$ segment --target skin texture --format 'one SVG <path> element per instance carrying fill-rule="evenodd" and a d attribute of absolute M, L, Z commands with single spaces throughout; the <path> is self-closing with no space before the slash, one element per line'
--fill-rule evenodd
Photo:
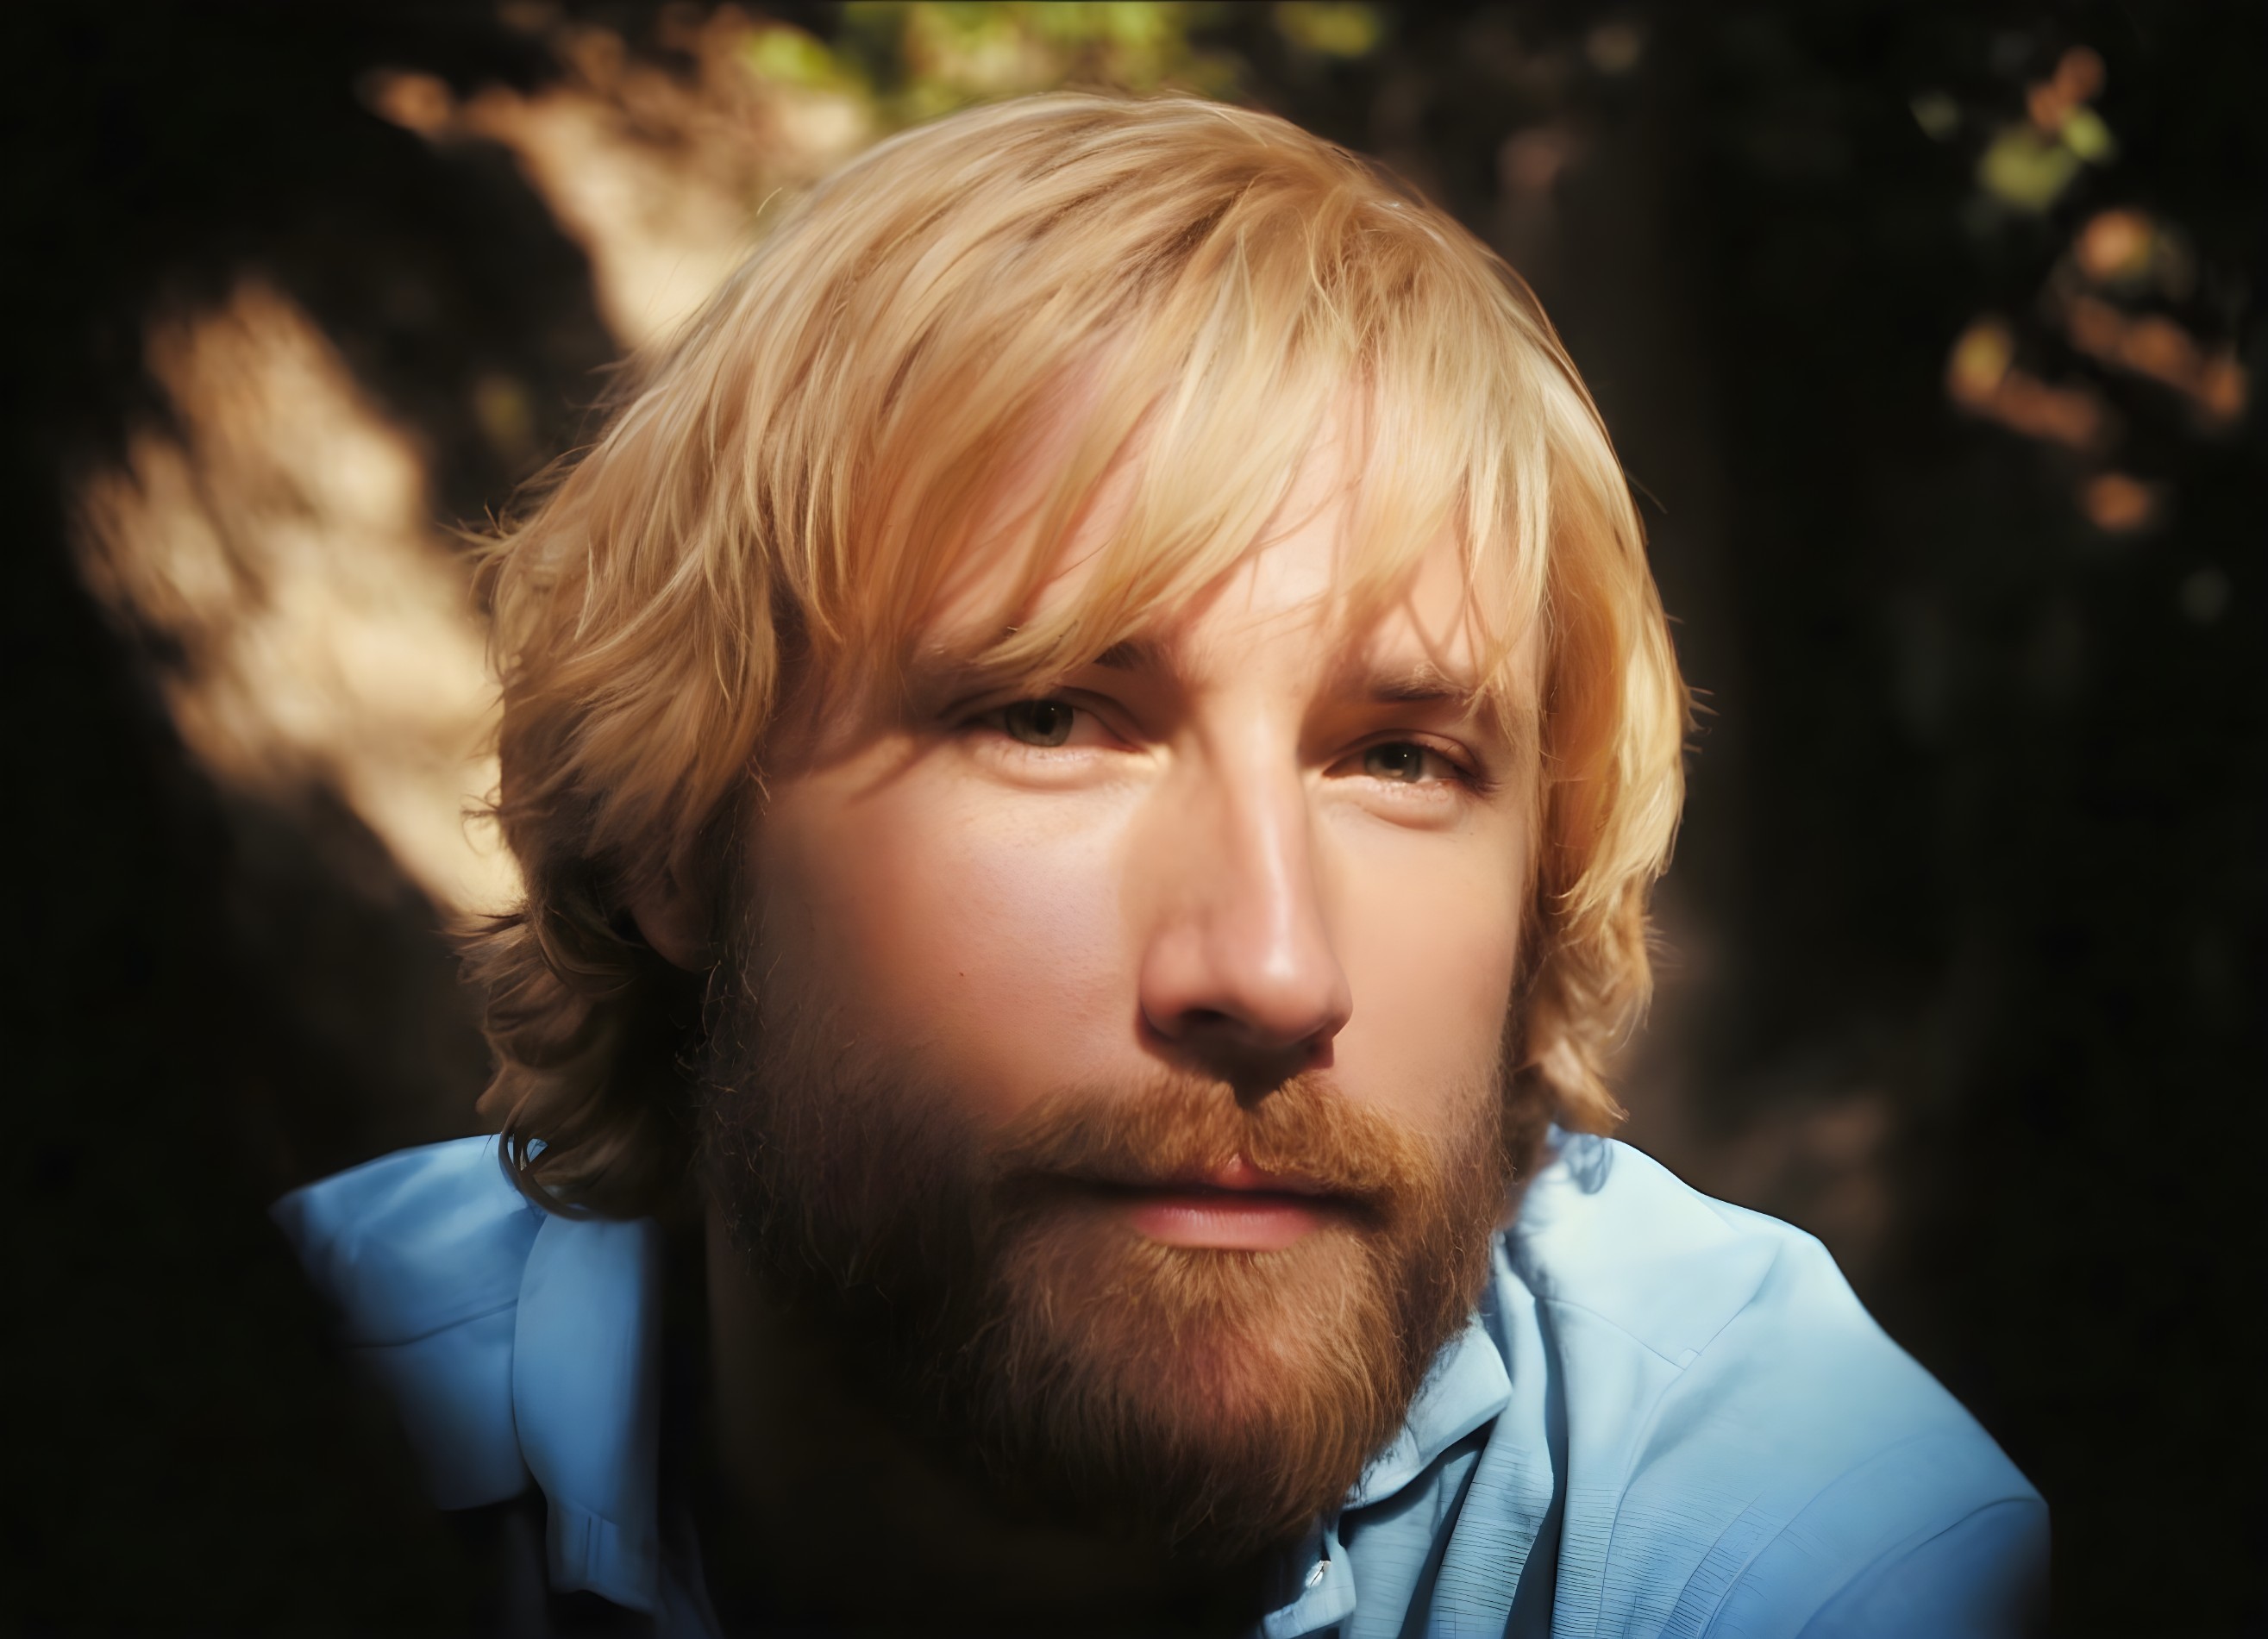
<path fill-rule="evenodd" d="M 765 797 L 741 863 L 769 976 L 823 1003 L 843 1039 L 889 1044 L 971 1133 L 1007 1133 L 1066 1089 L 1152 1087 L 1173 1074 L 1225 1084 L 1248 1106 L 1300 1077 L 1432 1151 L 1469 1144 L 1501 1053 L 1533 865 L 1535 766 L 1522 711 L 1491 713 L 1462 686 L 1476 664 L 1458 553 L 1447 539 L 1430 548 L 1400 604 L 1367 629 L 1351 629 L 1334 598 L 1349 503 L 1328 437 L 1253 550 L 1175 622 L 1120 646 L 1037 695 L 987 694 L 949 665 L 929 668 L 893 707 L 831 698 L 792 709 L 766 756 Z M 978 1589 L 1020 1588 L 1030 1613 L 1127 1608 L 1130 1591 L 1171 1588 L 1172 1569 L 1123 1544 L 993 1518 L 832 1382 L 823 1350 L 749 1279 L 712 1208 L 711 1279 L 719 1437 L 755 1530 L 784 1562 L 825 1557 L 776 1552 L 800 1525 L 777 1506 L 799 1470 L 842 1472 L 848 1450 L 917 1518 L 955 1521 L 909 1611 L 936 1610 L 941 1574 Z M 1291 1169 L 1233 1153 L 1113 1188 L 1070 1191 L 1051 1206 L 1065 1246 L 1110 1247 L 1123 1236 L 1218 1256 L 1277 1253 L 1366 1232 L 1360 1211 Z M 689 893 L 637 906 L 648 940 L 688 967 L 705 965 L 715 935 Z M 930 647 L 948 654 L 976 647 L 981 584 L 938 614 Z M 1105 507 L 1067 543 L 1043 599 L 1072 596 Z"/>
<path fill-rule="evenodd" d="M 1345 631 L 1331 599 L 1348 503 L 1328 459 L 1304 469 L 1277 528 L 1173 628 L 1082 670 L 1047 695 L 1076 711 L 1064 745 L 1032 745 L 1033 714 L 928 677 L 902 715 L 864 710 L 789 726 L 766 760 L 765 799 L 747 862 L 772 947 L 879 1035 L 919 1042 L 929 1067 L 981 1118 L 1004 1125 L 1053 1088 L 1141 1079 L 1164 1063 L 1263 1086 L 1301 1070 L 1327 1070 L 1346 1093 L 1429 1139 L 1460 1126 L 1443 1105 L 1495 1055 L 1515 972 L 1534 848 L 1532 738 L 1504 731 L 1469 700 L 1380 701 L 1376 687 L 1468 676 L 1475 660 L 1455 546 L 1443 540 L 1428 553 L 1404 602 L 1369 633 Z M 690 895 L 637 908 L 647 938 L 683 966 L 702 967 L 711 929 Z M 1073 540 L 1047 597 L 1074 593 L 1084 540 Z"/>

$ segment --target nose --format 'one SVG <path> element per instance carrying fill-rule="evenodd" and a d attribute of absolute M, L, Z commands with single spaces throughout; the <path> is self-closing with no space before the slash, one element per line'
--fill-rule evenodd
<path fill-rule="evenodd" d="M 1139 1001 L 1145 1025 L 1192 1066 L 1240 1083 L 1272 1083 L 1329 1062 L 1330 1042 L 1351 1017 L 1352 996 L 1329 927 L 1307 793 L 1297 769 L 1227 768 L 1218 759 L 1204 761 L 1160 796 L 1155 819 L 1135 869 L 1149 880 L 1143 899 L 1153 908 L 1139 967 Z"/>

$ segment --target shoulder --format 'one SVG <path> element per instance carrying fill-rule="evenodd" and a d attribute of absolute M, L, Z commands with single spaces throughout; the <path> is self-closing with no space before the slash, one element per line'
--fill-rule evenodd
<path fill-rule="evenodd" d="M 286 1194 L 269 1211 L 291 1244 L 310 1279 L 342 1317 L 349 1342 L 361 1346 L 394 1346 L 515 1305 L 525 1265 L 544 1216 L 506 1176 L 493 1136 L 447 1142 L 393 1153 Z"/>
<path fill-rule="evenodd" d="M 339 1314 L 343 1341 L 391 1398 L 435 1503 L 446 1510 L 477 1507 L 513 1498 L 534 1484 L 548 1499 L 547 1555 L 554 1588 L 592 1591 L 633 1609 L 653 1610 L 660 1577 L 655 1517 L 660 1233 L 652 1223 L 563 1216 L 536 1208 L 504 1172 L 494 1137 L 465 1139 L 393 1154 L 287 1195 L 271 1209 L 314 1286 Z"/>
<path fill-rule="evenodd" d="M 1683 1621 L 1682 1631 L 1813 1634 L 1901 1632 L 1919 1609 L 1882 1625 L 1872 1615 L 1922 1567 L 1944 1608 L 1930 1619 L 1939 1632 L 1966 1632 L 1960 1613 L 2006 1609 L 2036 1574 L 2045 1548 L 2045 1505 L 1978 1423 L 1868 1316 L 1822 1245 L 1792 1225 L 1700 1195 L 1643 1153 L 1616 1143 L 1575 1138 L 1536 1181 L 1507 1240 L 1511 1279 L 1528 1294 L 1564 1393 L 1566 1502 L 1560 1559 L 1562 1599 L 1573 1589 L 1600 1613 Z M 2012 1630 L 1982 1616 L 1984 1633 Z"/>
<path fill-rule="evenodd" d="M 453 1510 L 501 1501 L 524 1491 L 529 1480 L 513 1426 L 512 1381 L 519 1297 L 529 1260 L 546 1218 L 504 1174 L 494 1138 L 472 1138 L 399 1151 L 287 1194 L 270 1209 L 312 1283 L 339 1319 L 342 1341 L 391 1400 L 436 1503 Z"/>

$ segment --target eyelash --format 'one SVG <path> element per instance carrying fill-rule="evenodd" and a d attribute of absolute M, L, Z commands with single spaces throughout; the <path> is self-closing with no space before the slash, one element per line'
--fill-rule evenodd
<path fill-rule="evenodd" d="M 1420 789 L 1430 784 L 1454 785 L 1478 794 L 1485 794 L 1492 786 L 1475 768 L 1438 745 L 1407 738 L 1377 740 L 1360 747 L 1342 760 L 1342 763 L 1367 760 L 1373 752 L 1405 747 L 1436 761 L 1447 772 L 1438 780 L 1402 781 L 1381 775 L 1370 775 L 1384 785 Z"/>
<path fill-rule="evenodd" d="M 1421 790 L 1429 785 L 1447 784 L 1483 797 L 1494 789 L 1494 783 L 1457 755 L 1435 744 L 1407 737 L 1374 740 L 1347 753 L 1334 768 L 1367 759 L 1373 752 L 1404 747 L 1437 761 L 1447 772 L 1437 780 L 1400 781 L 1380 775 L 1368 775 L 1382 786 Z M 1095 715 L 1090 708 L 1058 695 L 1041 695 L 1010 701 L 969 714 L 963 721 L 964 728 L 990 728 L 1023 753 L 1041 753 L 1064 748 L 1060 742 L 1053 745 L 1021 739 L 1007 728 L 1007 714 L 1026 708 L 1050 706 L 1075 714 Z"/>

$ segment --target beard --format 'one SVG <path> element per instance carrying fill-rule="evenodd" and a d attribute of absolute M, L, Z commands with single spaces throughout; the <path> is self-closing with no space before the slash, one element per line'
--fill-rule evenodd
<path fill-rule="evenodd" d="M 1003 1127 L 978 1121 L 922 1070 L 918 1051 L 880 1055 L 842 1022 L 784 989 L 775 967 L 762 1003 L 739 974 L 710 1021 L 701 1119 L 704 1180 L 748 1275 L 814 1323 L 863 1394 L 950 1466 L 974 1475 L 1007 1514 L 1043 1516 L 1158 1543 L 1199 1563 L 1227 1566 L 1292 1542 L 1335 1506 L 1396 1432 L 1440 1349 L 1469 1316 L 1489 1268 L 1491 1238 L 1507 1209 L 1524 1124 L 1509 1121 L 1498 1072 L 1454 1091 L 1461 1123 L 1430 1143 L 1310 1074 L 1259 1091 L 1168 1069 L 1129 1084 L 1058 1088 Z M 1236 1158 L 1324 1192 L 1319 1225 L 1279 1251 L 1168 1246 L 1144 1236 L 1111 1206 L 1128 1189 L 1201 1177 Z"/>

